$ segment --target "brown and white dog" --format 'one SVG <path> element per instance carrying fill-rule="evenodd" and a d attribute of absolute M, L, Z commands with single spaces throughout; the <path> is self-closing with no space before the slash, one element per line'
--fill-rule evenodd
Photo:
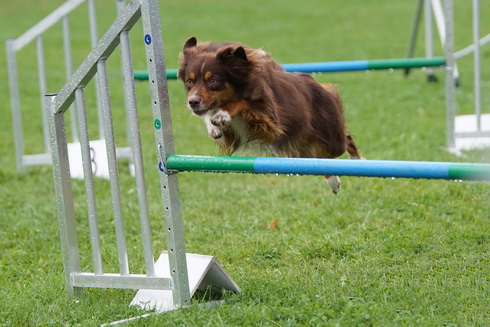
<path fill-rule="evenodd" d="M 210 42 L 198 43 L 195 36 L 186 41 L 179 59 L 180 69 L 178 75 L 183 81 L 188 95 L 187 106 L 196 115 L 203 117 L 210 137 L 216 142 L 226 156 L 239 151 L 266 151 L 275 156 L 313 158 L 336 158 L 347 152 L 352 159 L 362 159 L 350 133 L 345 129 L 342 103 L 339 95 L 332 84 L 325 87 L 318 83 L 308 74 L 287 72 L 272 59 L 271 55 L 260 49 L 254 49 L 239 43 L 214 43 Z M 336 176 L 324 176 L 335 195 L 340 189 L 340 179 Z"/>

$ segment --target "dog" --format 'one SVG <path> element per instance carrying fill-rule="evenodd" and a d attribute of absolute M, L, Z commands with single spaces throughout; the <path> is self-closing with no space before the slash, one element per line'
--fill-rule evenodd
<path fill-rule="evenodd" d="M 185 43 L 179 58 L 179 66 L 178 77 L 183 81 L 187 95 L 187 106 L 195 115 L 203 117 L 209 135 L 220 148 L 223 155 L 231 155 L 240 152 L 252 152 L 256 154 L 264 151 L 278 157 L 311 158 L 336 158 L 347 152 L 351 159 L 362 159 L 352 136 L 345 128 L 342 101 L 334 85 L 330 84 L 323 86 L 317 82 L 308 74 L 286 72 L 267 52 L 238 43 L 228 42 L 222 43 L 206 42 L 198 43 L 196 37 L 191 37 Z M 323 176 L 335 195 L 340 191 L 340 179 L 336 176 Z"/>

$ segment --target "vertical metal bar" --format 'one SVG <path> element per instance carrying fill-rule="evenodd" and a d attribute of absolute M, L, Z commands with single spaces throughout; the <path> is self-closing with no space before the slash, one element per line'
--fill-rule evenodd
<path fill-rule="evenodd" d="M 50 149 L 49 132 L 47 129 L 48 127 L 47 121 L 47 117 L 45 105 L 45 96 L 47 87 L 46 84 L 46 72 L 44 56 L 43 42 L 42 35 L 37 37 L 36 42 L 37 56 L 38 72 L 39 84 L 40 100 L 42 112 L 43 135 L 44 139 L 44 144 L 46 153 L 49 153 Z"/>
<path fill-rule="evenodd" d="M 125 0 L 116 0 L 117 11 L 118 15 L 124 10 L 125 6 Z"/>
<path fill-rule="evenodd" d="M 480 42 L 480 25 L 479 4 L 479 0 L 473 0 L 472 4 L 473 20 L 473 33 L 474 55 L 474 84 L 475 82 L 474 91 L 475 114 L 476 116 L 477 132 L 481 132 L 481 67 Z"/>
<path fill-rule="evenodd" d="M 72 62 L 71 43 L 68 16 L 64 16 L 62 19 L 63 43 L 64 47 L 65 65 L 66 77 L 68 81 L 71 76 L 72 72 Z M 72 104 L 70 112 L 70 122 L 73 142 L 78 142 L 79 140 L 77 127 L 76 110 L 75 111 Z"/>
<path fill-rule="evenodd" d="M 446 31 L 446 25 L 447 15 L 445 19 L 445 11 L 441 4 L 441 0 L 431 0 L 433 12 L 441 42 L 442 47 L 445 49 L 445 42 L 447 34 Z M 454 62 L 453 69 L 453 77 L 454 81 L 453 82 L 459 85 L 459 73 L 456 61 Z M 450 23 L 453 25 L 453 22 Z"/>
<path fill-rule="evenodd" d="M 160 161 L 159 166 L 161 171 L 160 179 L 164 218 L 167 234 L 167 244 L 169 252 L 169 262 L 173 284 L 173 304 L 178 307 L 190 304 L 190 296 L 184 239 L 184 231 L 178 187 L 177 174 L 167 174 L 164 168 L 166 158 L 174 152 L 171 118 L 168 95 L 167 83 L 165 73 L 165 63 L 163 53 L 163 46 L 159 13 L 158 0 L 143 0 L 141 10 L 143 22 L 144 39 L 146 50 L 146 55 L 154 123 L 154 129 L 158 156 Z"/>
<path fill-rule="evenodd" d="M 120 36 L 123 72 L 123 78 L 125 94 L 125 101 L 127 109 L 128 123 L 128 133 L 133 156 L 133 162 L 135 169 L 135 174 L 140 215 L 140 222 L 141 226 L 146 269 L 147 274 L 151 276 L 155 274 L 154 267 L 153 244 L 152 246 L 151 232 L 148 209 L 144 170 L 140 136 L 136 99 L 136 93 L 134 85 L 134 79 L 131 55 L 129 33 L 128 31 L 123 31 Z"/>
<path fill-rule="evenodd" d="M 99 79 L 100 90 L 102 109 L 102 118 L 104 129 L 104 137 L 106 144 L 107 155 L 112 198 L 116 233 L 116 238 L 118 253 L 120 272 L 123 276 L 129 274 L 128 260 L 127 253 L 125 232 L 120 194 L 118 170 L 117 164 L 116 149 L 112 119 L 112 115 L 110 102 L 109 89 L 107 77 L 106 60 L 102 60 L 97 63 L 97 68 Z"/>
<path fill-rule="evenodd" d="M 409 44 L 406 55 L 406 58 L 412 58 L 415 47 L 418 31 L 420 23 L 420 18 L 422 14 L 422 4 L 427 0 L 417 0 L 417 3 L 414 18 L 412 22 L 412 28 L 411 30 Z M 405 70 L 405 75 L 409 75 L 410 69 L 408 68 L 406 69 Z"/>
<path fill-rule="evenodd" d="M 95 274 L 99 275 L 103 273 L 100 246 L 100 241 L 96 209 L 96 205 L 91 157 L 91 150 L 89 142 L 88 126 L 87 122 L 85 101 L 83 88 L 78 88 L 75 92 L 75 96 L 78 119 L 79 132 L 83 167 L 88 215 L 92 253 L 92 260 Z"/>
<path fill-rule="evenodd" d="M 130 117 L 129 109 L 130 111 L 129 105 L 130 107 L 129 101 L 127 96 L 124 96 L 124 102 L 126 115 L 127 135 L 127 139 L 130 152 L 131 150 L 131 155 L 129 155 L 129 167 L 131 174 L 135 174 L 134 171 L 135 168 L 132 150 L 131 146 L 132 142 L 132 137 L 130 133 Z M 117 16 L 121 15 L 125 8 L 125 0 L 116 0 Z M 121 70 L 123 73 L 123 80 L 125 81 L 124 73 L 126 70 L 127 66 L 124 60 L 123 46 L 121 44 Z M 130 60 L 131 62 L 131 55 L 129 50 L 128 51 Z M 152 256 L 152 262 L 154 261 L 153 254 Z M 134 77 L 131 77 L 131 80 L 134 80 Z M 128 45 L 128 50 L 129 48 L 129 43 Z M 129 34 L 128 37 L 129 39 Z"/>
<path fill-rule="evenodd" d="M 6 40 L 6 46 L 8 70 L 10 96 L 11 110 L 13 123 L 14 139 L 15 151 L 16 167 L 18 172 L 24 173 L 23 156 L 24 153 L 23 144 L 22 118 L 20 104 L 20 94 L 18 80 L 18 73 L 15 46 L 15 40 L 11 38 Z"/>
<path fill-rule="evenodd" d="M 90 29 L 91 45 L 93 49 L 98 42 L 96 15 L 94 0 L 88 0 L 89 21 Z M 100 83 L 99 78 L 97 73 L 95 79 L 95 91 L 97 104 L 98 114 L 99 137 L 101 138 L 104 134 L 104 128 L 102 120 L 102 104 L 100 90 Z"/>
<path fill-rule="evenodd" d="M 434 56 L 433 33 L 432 9 L 430 0 L 424 0 L 425 35 L 425 54 L 427 58 L 431 58 Z M 433 81 L 435 77 L 434 76 L 434 69 L 429 67 L 427 70 L 428 81 Z"/>
<path fill-rule="evenodd" d="M 64 114 L 54 113 L 52 107 L 54 95 L 46 96 L 46 113 L 50 135 L 54 182 L 56 195 L 56 199 L 60 232 L 66 289 L 70 296 L 77 295 L 82 290 L 74 288 L 71 279 L 71 274 L 80 272 L 80 261 L 77 236 L 75 214 L 72 189 L 65 127 L 64 118 Z"/>
<path fill-rule="evenodd" d="M 454 52 L 453 16 L 453 4 L 452 0 L 444 0 L 445 28 L 445 37 L 444 48 L 446 64 L 445 84 L 446 94 L 446 111 L 447 141 L 447 145 L 449 149 L 455 149 L 455 120 L 455 99 L 454 67 L 455 67 Z"/>

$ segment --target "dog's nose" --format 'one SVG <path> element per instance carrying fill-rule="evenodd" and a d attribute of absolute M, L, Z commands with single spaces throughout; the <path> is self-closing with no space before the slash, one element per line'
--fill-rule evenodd
<path fill-rule="evenodd" d="M 200 96 L 196 94 L 191 94 L 188 98 L 188 106 L 192 109 L 196 109 L 200 106 L 201 100 Z"/>
<path fill-rule="evenodd" d="M 195 108 L 199 106 L 200 102 L 200 100 L 195 98 L 193 98 L 188 100 L 188 103 L 191 108 Z"/>

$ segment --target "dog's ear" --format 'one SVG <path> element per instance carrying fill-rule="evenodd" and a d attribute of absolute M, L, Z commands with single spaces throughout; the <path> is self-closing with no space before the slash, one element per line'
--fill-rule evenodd
<path fill-rule="evenodd" d="M 178 71 L 177 77 L 183 80 L 184 80 L 185 76 L 185 70 L 184 68 L 180 68 Z"/>
<path fill-rule="evenodd" d="M 183 49 L 184 50 L 195 47 L 197 45 L 197 41 L 196 37 L 192 37 L 188 39 L 185 43 Z"/>
<path fill-rule="evenodd" d="M 239 59 L 244 61 L 248 61 L 248 59 L 244 48 L 240 46 L 241 47 L 239 47 L 235 49 L 231 47 L 228 47 L 218 51 L 217 55 L 217 59 L 223 62 L 227 62 L 227 61 L 235 59 Z"/>
<path fill-rule="evenodd" d="M 233 52 L 233 56 L 234 56 L 245 61 L 248 61 L 248 59 L 244 48 L 243 47 L 239 47 Z"/>

